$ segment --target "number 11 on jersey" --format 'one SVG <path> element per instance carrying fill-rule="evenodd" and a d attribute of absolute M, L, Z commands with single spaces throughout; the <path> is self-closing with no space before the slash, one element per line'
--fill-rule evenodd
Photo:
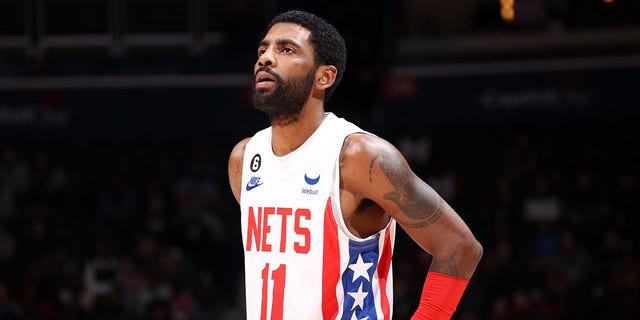
<path fill-rule="evenodd" d="M 280 264 L 276 269 L 271 272 L 271 280 L 273 280 L 273 289 L 271 303 L 271 315 L 270 320 L 283 320 L 283 303 L 286 274 L 286 264 Z M 267 320 L 268 293 L 269 287 L 269 263 L 266 263 L 264 268 L 262 270 L 262 294 L 261 313 L 260 320 Z"/>

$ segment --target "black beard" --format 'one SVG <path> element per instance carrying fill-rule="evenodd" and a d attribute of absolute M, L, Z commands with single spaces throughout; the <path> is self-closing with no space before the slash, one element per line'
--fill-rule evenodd
<path fill-rule="evenodd" d="M 315 69 L 313 69 L 305 76 L 293 77 L 285 81 L 277 74 L 268 68 L 261 67 L 258 71 L 264 71 L 268 72 L 276 78 L 276 88 L 270 93 L 265 90 L 256 90 L 254 81 L 252 98 L 255 108 L 264 112 L 268 115 L 272 124 L 285 125 L 297 121 L 299 115 L 312 90 L 315 78 Z"/>

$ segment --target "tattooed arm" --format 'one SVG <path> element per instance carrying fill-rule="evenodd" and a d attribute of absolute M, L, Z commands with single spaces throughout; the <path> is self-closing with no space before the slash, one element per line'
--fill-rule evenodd
<path fill-rule="evenodd" d="M 482 254 L 482 248 L 460 216 L 455 212 L 433 188 L 414 174 L 404 157 L 392 144 L 376 136 L 365 134 L 352 134 L 345 140 L 340 158 L 342 207 L 346 223 L 355 229 L 365 229 L 367 222 L 357 220 L 367 218 L 379 228 L 384 226 L 372 219 L 373 214 L 365 215 L 359 214 L 358 209 L 365 203 L 373 202 L 385 214 L 391 215 L 412 239 L 433 257 L 430 270 L 468 280 L 473 274 Z"/>

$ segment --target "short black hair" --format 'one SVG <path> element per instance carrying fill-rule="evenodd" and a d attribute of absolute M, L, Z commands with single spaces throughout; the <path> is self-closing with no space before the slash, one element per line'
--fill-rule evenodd
<path fill-rule="evenodd" d="M 279 14 L 270 21 L 267 30 L 277 23 L 293 23 L 301 26 L 310 31 L 310 42 L 314 48 L 316 63 L 335 66 L 337 69 L 337 76 L 333 85 L 326 90 L 324 101 L 326 103 L 340 83 L 342 79 L 346 66 L 347 51 L 344 39 L 338 30 L 330 23 L 324 19 L 314 14 L 299 10 L 291 10 Z"/>

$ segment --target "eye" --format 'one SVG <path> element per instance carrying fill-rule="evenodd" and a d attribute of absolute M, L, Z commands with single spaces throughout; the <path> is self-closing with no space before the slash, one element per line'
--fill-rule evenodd
<path fill-rule="evenodd" d="M 291 54 L 295 52 L 293 48 L 289 47 L 283 47 L 281 51 L 286 54 Z"/>
<path fill-rule="evenodd" d="M 259 48 L 257 54 L 258 54 L 258 58 L 259 57 L 266 52 L 266 49 L 262 48 Z"/>

